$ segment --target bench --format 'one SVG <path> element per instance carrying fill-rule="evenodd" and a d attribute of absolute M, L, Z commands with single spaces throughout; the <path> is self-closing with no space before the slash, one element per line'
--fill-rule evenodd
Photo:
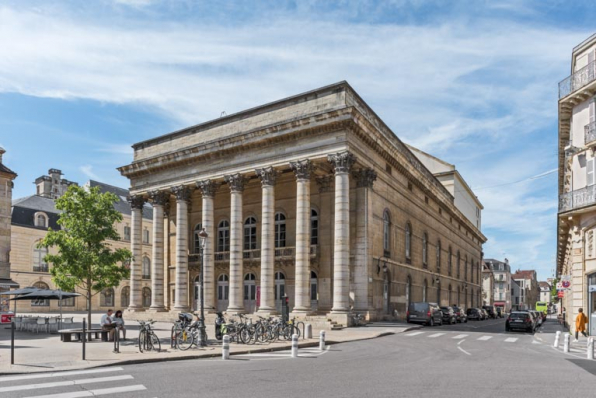
<path fill-rule="evenodd" d="M 73 336 L 75 341 L 81 341 L 83 333 L 83 329 L 65 329 L 58 331 L 61 337 L 61 342 L 69 342 L 73 341 Z M 108 333 L 110 332 L 100 329 L 87 329 L 85 333 L 87 334 L 87 341 L 92 341 L 94 335 L 96 340 L 101 338 L 102 341 L 108 341 Z"/>

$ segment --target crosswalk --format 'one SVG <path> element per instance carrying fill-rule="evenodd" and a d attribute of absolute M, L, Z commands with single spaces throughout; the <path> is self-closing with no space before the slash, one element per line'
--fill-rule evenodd
<path fill-rule="evenodd" d="M 419 331 L 406 333 L 405 332 L 404 336 L 409 337 L 414 337 L 416 336 L 429 338 L 434 339 L 442 337 L 460 341 L 467 338 L 473 339 L 477 341 L 483 341 L 485 342 L 497 337 L 493 335 L 489 335 L 475 336 L 468 334 L 440 333 L 436 333 L 428 334 L 425 332 Z M 515 343 L 520 339 L 517 337 L 508 337 L 501 341 L 508 343 Z"/>
<path fill-rule="evenodd" d="M 143 384 L 135 384 L 133 375 L 121 374 L 124 370 L 121 366 L 95 369 L 47 373 L 41 373 L 0 377 L 0 397 L 7 398 L 17 391 L 21 397 L 25 391 L 26 398 L 76 398 L 118 394 L 118 397 L 126 397 L 126 393 L 147 390 Z"/>

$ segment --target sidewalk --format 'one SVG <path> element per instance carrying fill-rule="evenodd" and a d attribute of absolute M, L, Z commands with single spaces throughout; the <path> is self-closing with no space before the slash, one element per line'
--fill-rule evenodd
<path fill-rule="evenodd" d="M 51 334 L 19 331 L 15 331 L 15 365 L 10 365 L 10 332 L 9 325 L 0 327 L 0 374 L 13 374 L 71 370 L 114 365 L 216 357 L 221 357 L 221 343 L 214 340 L 214 325 L 208 325 L 209 346 L 204 348 L 192 348 L 186 351 L 181 351 L 170 347 L 171 323 L 155 323 L 154 328 L 161 342 L 161 352 L 140 353 L 137 346 L 138 332 L 138 323 L 128 320 L 127 325 L 127 341 L 120 341 L 120 353 L 113 353 L 113 343 L 95 340 L 86 343 L 86 360 L 82 361 L 82 344 L 78 342 L 63 343 L 55 332 Z M 326 331 L 326 344 L 332 344 L 376 338 L 386 335 L 404 332 L 419 327 L 401 323 L 384 323 L 377 325 L 372 324 L 366 327 L 352 328 L 336 331 Z M 291 341 L 278 343 L 247 345 L 230 343 L 230 355 L 291 349 Z M 319 345 L 319 330 L 313 329 L 313 339 L 299 339 L 299 347 L 310 347 Z M 93 324 L 98 323 L 101 314 L 94 314 L 92 318 Z M 76 314 L 75 321 L 83 319 L 80 314 Z M 82 326 L 75 323 L 74 328 Z"/>

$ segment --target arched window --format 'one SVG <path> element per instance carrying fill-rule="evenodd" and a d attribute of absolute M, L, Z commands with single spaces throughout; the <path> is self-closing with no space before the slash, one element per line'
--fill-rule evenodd
<path fill-rule="evenodd" d="M 310 293 L 311 301 L 317 301 L 318 299 L 318 279 L 317 274 L 313 271 L 311 271 L 311 276 L 310 274 L 311 279 L 310 288 L 311 286 Z"/>
<path fill-rule="evenodd" d="M 311 245 L 318 245 L 319 219 L 317 211 L 315 209 L 311 209 Z"/>
<path fill-rule="evenodd" d="M 460 278 L 461 272 L 460 270 L 461 266 L 461 259 L 460 252 L 458 249 L 457 254 L 456 264 L 457 270 L 456 269 L 457 277 L 458 278 Z"/>
<path fill-rule="evenodd" d="M 228 220 L 222 220 L 218 226 L 218 252 L 228 252 L 230 249 L 230 228 Z"/>
<path fill-rule="evenodd" d="M 151 305 L 151 289 L 148 287 L 144 287 L 142 290 L 142 299 L 143 307 L 150 307 Z"/>
<path fill-rule="evenodd" d="M 386 257 L 390 257 L 390 241 L 391 223 L 389 211 L 386 209 L 383 214 L 383 248 L 384 254 L 382 254 Z"/>
<path fill-rule="evenodd" d="M 464 262 L 464 281 L 468 282 L 468 259 L 466 254 Z"/>
<path fill-rule="evenodd" d="M 405 294 L 406 302 L 406 308 L 410 308 L 409 307 L 411 296 L 411 280 L 410 276 L 408 276 L 406 282 L 406 290 Z"/>
<path fill-rule="evenodd" d="M 436 272 L 440 274 L 441 268 L 441 241 L 439 240 L 437 241 L 436 252 Z"/>
<path fill-rule="evenodd" d="M 426 232 L 423 234 L 422 249 L 422 256 L 423 268 L 428 268 L 428 236 Z"/>
<path fill-rule="evenodd" d="M 48 249 L 44 247 L 37 247 L 37 243 L 33 250 L 33 272 L 48 272 L 48 265 L 44 259 L 48 253 Z"/>
<path fill-rule="evenodd" d="M 228 300 L 229 292 L 229 279 L 228 275 L 224 274 L 221 274 L 218 278 L 218 301 L 226 301 Z"/>
<path fill-rule="evenodd" d="M 253 250 L 257 249 L 257 238 L 256 219 L 253 217 L 248 217 L 244 223 L 244 250 Z"/>
<path fill-rule="evenodd" d="M 448 252 L 448 275 L 451 276 L 452 274 L 452 249 L 453 248 L 449 247 Z"/>
<path fill-rule="evenodd" d="M 143 257 L 142 264 L 142 279 L 150 279 L 151 277 L 151 262 L 149 258 L 147 257 Z"/>
<path fill-rule="evenodd" d="M 451 283 L 448 287 L 448 305 L 451 305 L 452 303 L 452 288 Z"/>
<path fill-rule="evenodd" d="M 34 299 L 36 300 L 31 300 L 31 306 L 34 307 L 46 307 L 50 305 L 50 301 L 47 299 Z M 40 281 L 35 283 L 32 286 L 38 289 L 47 290 L 49 289 L 49 286 L 45 283 Z"/>
<path fill-rule="evenodd" d="M 405 250 L 406 262 L 407 264 L 411 264 L 411 254 L 412 234 L 412 228 L 410 223 L 409 222 L 406 224 L 405 239 Z"/>
<path fill-rule="evenodd" d="M 286 216 L 282 213 L 275 213 L 275 247 L 277 248 L 282 247 L 286 247 Z"/>
<path fill-rule="evenodd" d="M 114 305 L 114 289 L 112 288 L 108 288 L 103 290 L 102 290 L 100 294 L 100 306 L 105 307 L 113 307 Z"/>
<path fill-rule="evenodd" d="M 35 220 L 35 226 L 37 227 L 46 228 L 47 226 L 47 219 L 45 215 L 43 214 L 37 214 Z"/>
<path fill-rule="evenodd" d="M 275 271 L 275 288 L 274 299 L 277 300 L 281 300 L 285 293 L 285 276 L 283 272 L 281 272 L 277 271 L 276 273 Z"/>
<path fill-rule="evenodd" d="M 423 283 L 422 290 L 422 302 L 426 302 L 427 300 L 427 293 L 428 283 L 426 279 L 425 279 Z"/>
<path fill-rule="evenodd" d="M 199 235 L 202 229 L 202 225 L 203 224 L 199 223 L 195 226 L 193 233 L 193 247 L 195 255 L 200 253 L 201 245 L 201 241 Z"/>
<path fill-rule="evenodd" d="M 130 304 L 130 287 L 128 286 L 126 286 L 122 288 L 121 293 L 121 307 L 123 308 L 127 308 Z"/>

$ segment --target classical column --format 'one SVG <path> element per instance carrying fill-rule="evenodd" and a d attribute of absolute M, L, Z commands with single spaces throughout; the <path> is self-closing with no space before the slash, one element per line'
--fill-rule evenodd
<path fill-rule="evenodd" d="M 311 211 L 310 198 L 310 176 L 312 169 L 312 163 L 307 159 L 290 163 L 291 167 L 294 171 L 297 179 L 296 212 L 295 274 L 295 305 L 293 311 L 295 313 L 306 313 L 310 311 L 310 296 L 309 292 L 310 282 L 310 215 Z"/>
<path fill-rule="evenodd" d="M 165 311 L 164 300 L 164 224 L 163 220 L 164 216 L 164 205 L 170 195 L 162 191 L 155 191 L 150 193 L 150 197 L 152 201 L 153 211 L 153 234 L 152 257 L 151 288 L 152 297 L 150 309 L 154 311 Z"/>
<path fill-rule="evenodd" d="M 142 196 L 137 195 L 128 197 L 131 208 L 131 224 L 132 228 L 131 235 L 131 250 L 133 257 L 130 266 L 130 297 L 129 310 L 134 311 L 143 311 L 141 283 L 142 263 L 142 211 L 145 201 Z"/>
<path fill-rule="evenodd" d="M 217 238 L 215 229 L 214 216 L 214 198 L 216 186 L 213 180 L 205 180 L 197 182 L 197 187 L 201 190 L 202 196 L 202 226 L 208 235 L 203 252 L 203 260 L 202 264 L 204 297 L 204 309 L 209 312 L 215 311 L 215 274 L 214 251 L 215 243 Z"/>
<path fill-rule="evenodd" d="M 328 161 L 333 165 L 335 176 L 335 222 L 334 245 L 334 278 L 333 301 L 332 313 L 345 313 L 349 311 L 349 253 L 350 249 L 349 232 L 350 225 L 349 214 L 349 175 L 351 168 L 355 161 L 354 155 L 347 151 L 328 155 Z"/>
<path fill-rule="evenodd" d="M 188 209 L 190 199 L 191 191 L 188 187 L 182 186 L 171 188 L 176 197 L 176 269 L 175 292 L 175 300 L 174 311 L 189 311 L 188 292 Z"/>
<path fill-rule="evenodd" d="M 275 207 L 275 184 L 277 176 L 277 172 L 271 167 L 258 169 L 257 168 L 256 173 L 261 180 L 262 184 L 262 202 L 261 239 L 261 272 L 260 303 L 259 312 L 266 313 L 270 313 L 275 312 L 274 281 L 275 245 L 274 235 L 275 233 L 275 223 L 274 219 Z"/>
<path fill-rule="evenodd" d="M 243 235 L 243 228 L 242 211 L 243 201 L 242 194 L 244 187 L 245 180 L 241 174 L 237 174 L 224 176 L 225 181 L 229 184 L 231 192 L 230 249 L 230 270 L 229 293 L 229 303 L 227 311 L 236 313 L 245 311 L 243 300 L 243 249 L 242 243 Z"/>

